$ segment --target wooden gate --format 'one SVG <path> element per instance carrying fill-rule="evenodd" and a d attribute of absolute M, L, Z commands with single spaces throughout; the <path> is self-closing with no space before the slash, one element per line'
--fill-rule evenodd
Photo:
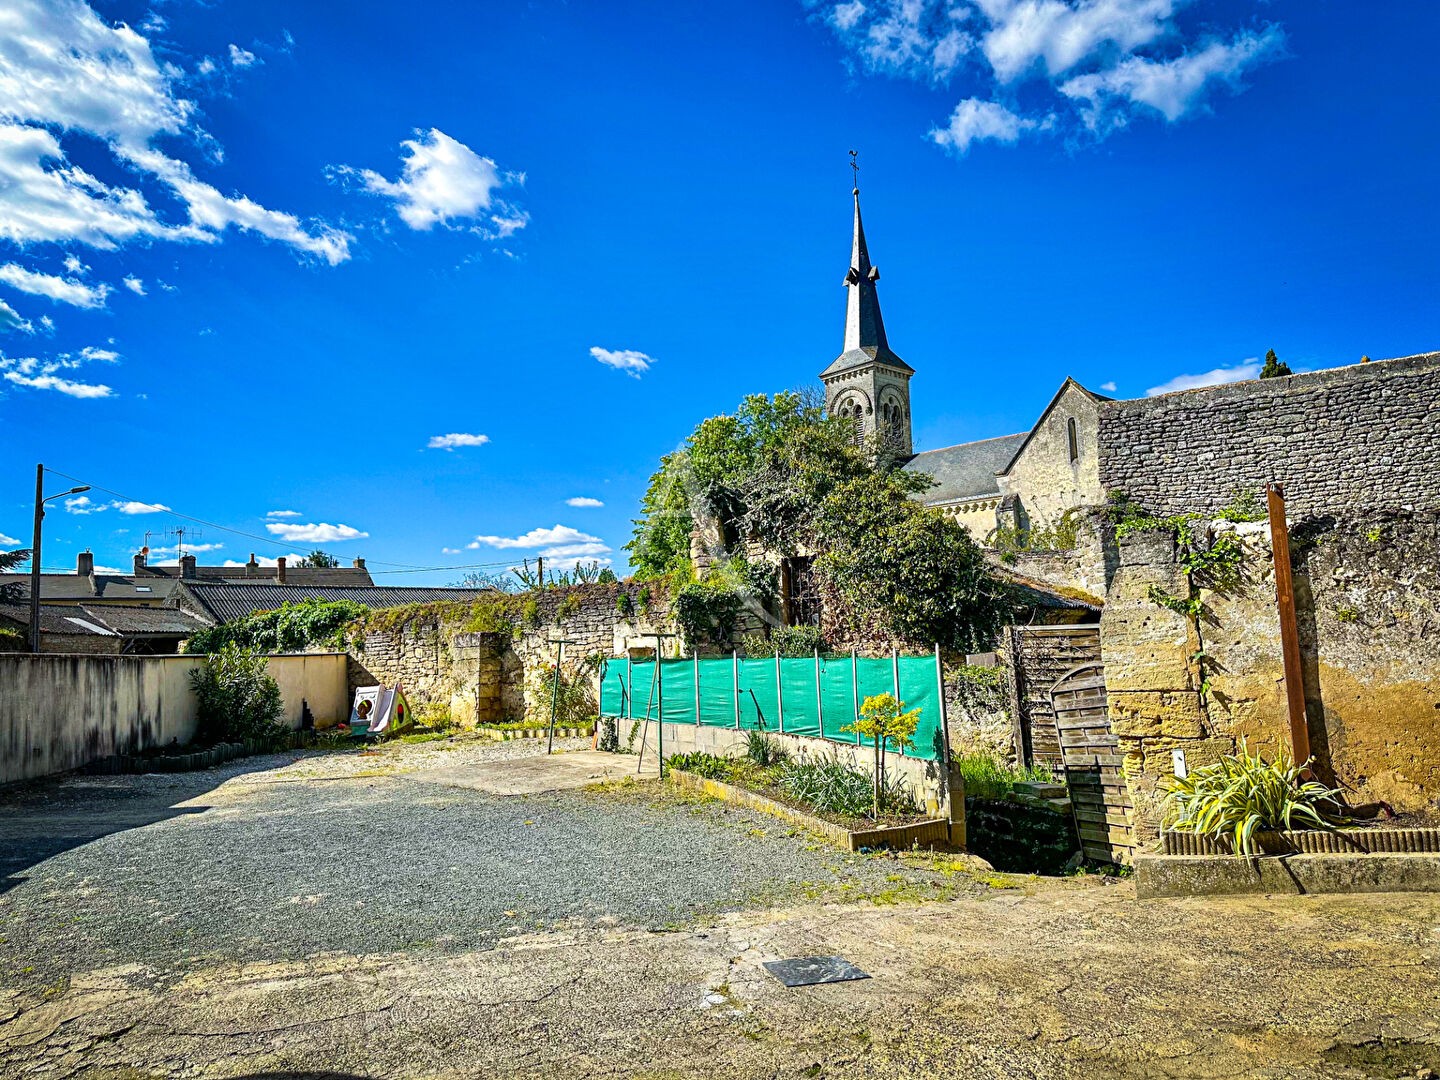
<path fill-rule="evenodd" d="M 1080 665 L 1100 663 L 1099 627 L 1092 624 L 1064 625 L 1010 626 L 1005 634 L 1005 650 L 1010 679 L 1009 694 L 1017 758 L 1026 765 L 1045 765 L 1058 772 L 1064 765 L 1050 694 L 1058 679 Z"/>
<path fill-rule="evenodd" d="M 1123 761 L 1110 725 L 1103 666 L 1091 662 L 1073 668 L 1056 681 L 1049 694 L 1051 712 L 1056 724 L 1075 825 L 1085 857 L 1105 862 L 1129 864 L 1134 846 L 1131 818 L 1133 809 L 1121 767 Z"/>

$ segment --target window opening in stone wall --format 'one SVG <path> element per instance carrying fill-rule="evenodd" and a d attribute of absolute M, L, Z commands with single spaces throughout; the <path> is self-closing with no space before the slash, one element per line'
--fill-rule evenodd
<path fill-rule="evenodd" d="M 1076 420 L 1072 417 L 1067 420 L 1067 428 L 1069 452 L 1069 458 L 1072 463 L 1078 461 L 1079 455 L 1078 441 Z"/>

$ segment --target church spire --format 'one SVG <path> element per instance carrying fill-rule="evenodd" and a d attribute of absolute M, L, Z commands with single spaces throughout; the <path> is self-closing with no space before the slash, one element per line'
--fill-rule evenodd
<path fill-rule="evenodd" d="M 854 223 L 851 264 L 844 281 L 849 291 L 844 343 L 844 352 L 860 349 L 889 353 L 876 287 L 879 277 L 879 270 L 871 264 L 864 232 L 857 185 L 852 191 L 854 199 Z"/>

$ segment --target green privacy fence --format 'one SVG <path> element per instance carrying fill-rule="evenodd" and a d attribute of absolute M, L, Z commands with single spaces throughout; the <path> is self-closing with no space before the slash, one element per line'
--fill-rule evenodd
<path fill-rule="evenodd" d="M 869 658 L 849 656 L 672 659 L 638 662 L 616 657 L 606 661 L 601 680 L 601 714 L 608 717 L 755 730 L 816 737 L 853 744 L 862 741 L 854 734 L 841 730 L 855 721 L 864 698 L 885 693 L 895 694 L 909 709 L 921 709 L 916 735 L 906 755 L 936 761 L 944 758 L 943 708 L 936 655 Z"/>

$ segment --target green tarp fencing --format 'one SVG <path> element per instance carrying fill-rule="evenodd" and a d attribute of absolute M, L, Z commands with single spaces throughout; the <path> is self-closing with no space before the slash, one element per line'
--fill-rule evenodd
<path fill-rule="evenodd" d="M 662 659 L 658 674 L 655 661 L 633 662 L 621 657 L 606 660 L 601 683 L 601 714 L 621 719 L 664 719 L 665 723 L 696 724 L 821 737 L 839 742 L 858 743 L 856 735 L 841 730 L 854 722 L 864 698 L 885 693 L 896 694 L 907 709 L 921 709 L 916 737 L 906 755 L 935 761 L 943 757 L 942 716 L 935 655 L 889 658 L 815 657 Z"/>

